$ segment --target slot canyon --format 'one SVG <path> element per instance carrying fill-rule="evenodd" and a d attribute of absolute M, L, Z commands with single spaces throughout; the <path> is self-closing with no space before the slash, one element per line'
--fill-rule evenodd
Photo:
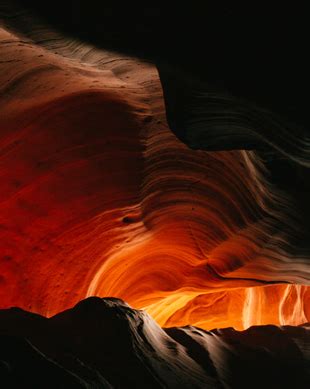
<path fill-rule="evenodd" d="M 132 31 L 122 47 L 114 30 L 98 43 L 98 30 L 90 30 L 90 35 L 75 32 L 96 23 L 96 9 L 85 15 L 86 25 L 61 24 L 77 6 L 64 7 L 59 21 L 50 7 L 57 7 L 57 3 L 46 6 L 48 15 L 35 3 L 2 1 L 0 6 L 0 266 L 0 386 L 6 388 L 209 388 L 278 387 L 308 388 L 310 384 L 309 326 L 310 318 L 310 232 L 309 179 L 310 153 L 308 124 L 303 116 L 303 103 L 294 102 L 286 109 L 272 103 L 272 84 L 265 100 L 259 92 L 254 97 L 245 86 L 235 89 L 228 73 L 224 90 L 212 81 L 213 64 L 208 69 L 210 76 L 198 83 L 200 69 L 193 58 L 191 63 L 197 74 L 175 54 L 176 67 L 160 42 L 160 38 L 168 35 L 165 23 L 157 46 L 153 40 L 153 23 L 158 25 L 156 9 L 149 10 L 154 17 L 146 29 L 146 37 L 130 45 Z M 82 20 L 88 5 L 80 0 Z M 248 383 L 250 375 L 257 375 L 256 382 Z M 151 46 L 143 50 L 148 38 Z M 260 370 L 269 372 L 260 377 Z M 242 368 L 248 370 L 241 378 Z"/>

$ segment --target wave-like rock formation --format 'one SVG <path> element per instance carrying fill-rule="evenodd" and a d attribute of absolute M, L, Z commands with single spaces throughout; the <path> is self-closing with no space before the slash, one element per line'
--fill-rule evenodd
<path fill-rule="evenodd" d="M 274 38 L 261 17 L 268 40 L 261 34 L 256 46 L 257 24 L 239 14 L 238 5 L 208 5 L 208 13 L 200 15 L 198 7 L 180 7 L 180 17 L 166 8 L 143 5 L 135 8 L 131 2 L 120 12 L 118 3 L 97 1 L 51 2 L 3 0 L 0 7 L 0 387 L 11 388 L 242 388 L 310 387 L 310 296 L 309 115 L 298 93 L 309 84 L 301 66 L 282 79 L 289 62 L 282 62 L 282 46 L 274 57 Z M 204 59 L 196 36 L 207 37 L 208 60 Z M 244 28 L 252 38 L 253 52 L 239 39 Z M 253 62 L 260 70 L 253 77 Z M 286 40 L 285 55 L 292 45 Z M 183 28 L 190 23 L 194 29 Z"/>
<path fill-rule="evenodd" d="M 63 32 L 106 49 L 108 48 L 150 60 L 158 65 L 166 98 L 166 105 L 170 128 L 192 148 L 208 150 L 241 149 L 257 148 L 277 151 L 282 157 L 309 168 L 309 133 L 308 95 L 310 80 L 308 69 L 310 64 L 307 52 L 308 21 L 302 17 L 307 14 L 306 4 L 302 4 L 298 7 L 292 7 L 281 4 L 281 8 L 254 0 L 250 5 L 243 2 L 224 0 L 217 2 L 206 0 L 203 4 L 183 5 L 138 3 L 122 4 L 121 13 L 118 4 L 93 0 L 91 6 L 87 0 L 77 0 L 73 3 L 54 0 L 47 3 L 37 0 L 18 0 L 19 6 L 27 7 Z M 28 32 L 32 29 L 32 24 L 21 21 L 19 8 L 18 28 Z M 10 17 L 9 22 L 14 24 L 14 19 Z M 6 3 L 12 8 L 12 1 Z"/>
<path fill-rule="evenodd" d="M 231 328 L 209 331 L 190 326 L 161 329 L 147 313 L 133 309 L 121 300 L 110 298 L 101 299 L 93 297 L 80 302 L 73 308 L 58 314 L 48 319 L 16 308 L 0 311 L 0 381 L 8 387 L 39 388 L 192 388 L 263 388 L 287 387 L 308 388 L 310 384 L 310 357 L 309 353 L 310 335 L 308 326 L 290 327 L 265 326 L 253 327 L 240 333 Z"/>
<path fill-rule="evenodd" d="M 210 150 L 254 149 L 270 153 L 274 157 L 278 155 L 282 158 L 308 168 L 310 167 L 310 135 L 308 127 L 297 124 L 267 109 L 224 91 L 219 91 L 215 88 L 202 86 L 198 83 L 184 78 L 183 74 L 178 74 L 172 69 L 165 67 L 159 67 L 166 103 L 169 126 L 180 139 L 193 149 Z"/>
<path fill-rule="evenodd" d="M 0 187 L 0 302 L 2 308 L 17 306 L 49 317 L 89 296 L 115 296 L 123 299 L 136 308 L 144 308 L 162 326 L 196 325 L 206 329 L 231 326 L 240 330 L 255 324 L 300 325 L 310 319 L 309 221 L 306 204 L 308 192 L 298 190 L 299 182 L 290 189 L 276 180 L 267 156 L 251 150 L 211 151 L 190 149 L 172 133 L 166 122 L 164 101 L 158 74 L 153 65 L 112 52 L 108 52 L 63 36 L 35 21 L 28 13 L 8 14 L 7 4 L 1 8 L 3 24 L 0 35 L 0 105 Z M 303 169 L 299 179 L 304 184 L 306 177 Z M 207 135 L 212 144 L 212 132 Z"/>

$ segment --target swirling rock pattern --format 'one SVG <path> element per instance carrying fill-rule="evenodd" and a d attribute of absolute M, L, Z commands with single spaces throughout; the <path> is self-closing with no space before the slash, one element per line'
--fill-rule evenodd
<path fill-rule="evenodd" d="M 309 240 L 307 212 L 302 212 L 306 197 L 294 197 L 293 192 L 272 182 L 266 155 L 249 150 L 215 151 L 191 150 L 171 132 L 166 122 L 163 96 L 157 71 L 153 65 L 67 38 L 35 22 L 28 14 L 8 15 L 5 5 L 2 9 L 3 26 L 0 37 L 1 58 L 0 65 L 0 145 L 1 221 L 0 299 L 2 308 L 17 306 L 49 317 L 90 295 L 120 297 L 136 308 L 144 308 L 162 326 L 196 325 L 205 329 L 231 326 L 240 330 L 257 324 L 298 325 L 309 321 L 310 312 L 309 297 Z M 306 166 L 307 150 L 304 146 L 301 159 L 290 157 L 298 164 Z M 286 154 L 280 143 L 278 149 Z M 16 32 L 17 25 L 23 33 Z"/>

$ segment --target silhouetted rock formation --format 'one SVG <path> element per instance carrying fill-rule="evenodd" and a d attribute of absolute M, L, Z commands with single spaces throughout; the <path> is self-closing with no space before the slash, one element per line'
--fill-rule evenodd
<path fill-rule="evenodd" d="M 0 311 L 0 386 L 6 388 L 16 387 L 31 388 L 208 388 L 284 388 L 295 387 L 300 389 L 310 387 L 310 333 L 307 325 L 296 327 L 286 326 L 282 327 L 268 326 L 253 327 L 243 332 L 236 331 L 231 328 L 207 331 L 194 327 L 161 329 L 145 312 L 133 309 L 121 300 L 113 298 L 103 299 L 92 297 L 80 302 L 76 306 L 49 319 L 14 308 Z"/>

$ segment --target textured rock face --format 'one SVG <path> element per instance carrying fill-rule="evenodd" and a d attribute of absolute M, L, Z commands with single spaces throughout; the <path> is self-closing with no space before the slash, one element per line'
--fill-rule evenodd
<path fill-rule="evenodd" d="M 166 123 L 163 97 L 156 69 L 152 66 L 118 54 L 106 52 L 61 36 L 41 25 L 26 14 L 8 15 L 9 4 L 1 8 L 4 27 L 1 31 L 0 96 L 1 107 L 0 128 L 0 183 L 1 187 L 0 220 L 0 299 L 2 308 L 17 306 L 49 317 L 91 295 L 120 297 L 136 308 L 144 308 L 163 326 L 196 325 L 206 329 L 231 326 L 239 330 L 257 324 L 299 325 L 309 320 L 309 244 L 308 215 L 303 210 L 307 194 L 293 197 L 293 193 L 270 182 L 269 165 L 254 151 L 222 151 L 212 152 L 191 150 L 173 135 Z M 29 32 L 22 35 L 14 32 L 16 28 Z"/>
<path fill-rule="evenodd" d="M 79 303 L 73 308 L 48 319 L 18 309 L 0 310 L 0 356 L 1 362 L 0 383 L 7 382 L 8 386 L 15 382 L 22 383 L 24 387 L 35 388 L 39 387 L 52 388 L 64 387 L 69 388 L 213 388 L 244 388 L 248 387 L 259 388 L 289 387 L 308 388 L 310 383 L 309 329 L 306 325 L 298 327 L 260 326 L 241 332 L 229 328 L 220 330 L 207 331 L 192 327 L 161 329 L 146 312 L 134 310 L 121 300 L 111 299 L 90 298 Z"/>
<path fill-rule="evenodd" d="M 0 9 L 0 309 L 0 388 L 243 388 L 310 387 L 309 325 L 310 317 L 309 261 L 310 243 L 309 168 L 310 164 L 308 99 L 297 99 L 297 94 L 310 83 L 306 63 L 300 59 L 307 71 L 302 84 L 302 67 L 298 64 L 298 75 L 286 75 L 287 63 L 277 42 L 278 54 L 269 56 L 261 37 L 251 53 L 239 34 L 245 26 L 254 43 L 258 30 L 250 13 L 236 24 L 237 6 L 221 3 L 208 6 L 208 13 L 199 16 L 195 7 L 181 8 L 172 32 L 170 10 L 141 5 L 136 10 L 131 3 L 120 11 L 118 3 L 78 0 L 71 2 L 47 2 L 2 0 Z M 197 35 L 211 38 L 206 62 L 195 39 Z M 156 66 L 118 53 L 117 50 L 151 60 Z M 184 28 L 192 18 L 198 22 L 193 29 Z M 47 17 L 45 21 L 34 14 L 34 9 Z M 285 56 L 292 46 L 285 40 Z M 253 62 L 260 70 L 253 78 Z M 127 27 L 138 19 L 137 28 Z"/>

